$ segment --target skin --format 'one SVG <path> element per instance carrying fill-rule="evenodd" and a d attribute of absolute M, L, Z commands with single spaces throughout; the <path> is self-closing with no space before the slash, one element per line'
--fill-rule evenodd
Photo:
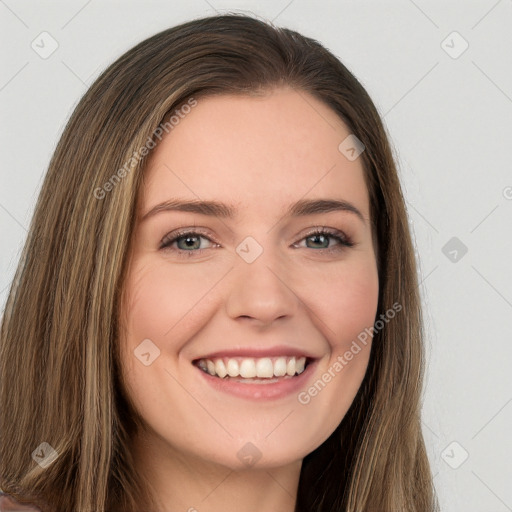
<path fill-rule="evenodd" d="M 350 133 L 335 112 L 309 94 L 282 87 L 262 97 L 224 95 L 202 99 L 159 144 L 150 157 L 141 189 L 125 290 L 121 344 L 121 365 L 128 395 L 146 427 L 133 441 L 135 461 L 154 489 L 162 510 L 212 512 L 293 512 L 303 458 L 325 441 L 341 422 L 359 389 L 368 365 L 372 339 L 307 405 L 299 403 L 296 393 L 274 400 L 250 400 L 215 391 L 191 361 L 214 351 L 247 346 L 268 347 L 287 343 L 319 356 L 318 365 L 304 390 L 328 371 L 364 329 L 373 326 L 377 309 L 379 282 L 369 215 L 369 198 L 360 157 L 350 162 L 337 148 Z M 171 198 L 215 200 L 239 207 L 239 213 L 231 220 L 186 212 L 168 211 L 140 220 L 153 206 Z M 301 199 L 346 199 L 362 212 L 365 222 L 352 213 L 339 211 L 293 218 L 284 216 L 288 204 Z M 171 248 L 159 249 L 164 237 L 182 227 L 205 231 L 189 245 L 182 239 L 174 242 Z M 319 239 L 307 233 L 319 225 L 340 230 L 354 242 L 354 247 L 344 247 L 334 238 Z M 235 249 L 249 235 L 264 249 L 261 255 L 249 265 Z M 133 351 L 147 338 L 161 351 L 149 366 L 142 364 Z M 250 441 L 262 456 L 250 466 L 236 454 Z M 204 248 L 202 254 L 180 257 L 177 252 L 196 251 Z M 329 254 L 326 246 L 342 248 Z"/>

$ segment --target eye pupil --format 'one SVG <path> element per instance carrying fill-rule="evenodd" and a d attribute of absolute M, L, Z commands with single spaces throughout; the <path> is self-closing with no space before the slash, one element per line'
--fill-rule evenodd
<path fill-rule="evenodd" d="M 184 236 L 180 239 L 185 241 L 185 246 L 188 248 L 196 248 L 194 245 L 195 243 L 196 245 L 199 238 L 198 236 Z M 178 243 L 179 245 L 179 240 Z"/>
<path fill-rule="evenodd" d="M 327 245 L 324 247 L 322 248 L 327 248 L 329 244 L 329 242 L 328 237 L 322 234 L 316 234 L 312 235 L 308 238 L 315 240 L 313 243 L 315 244 L 317 243 L 322 244 L 322 241 L 318 242 L 318 239 L 323 239 L 323 242 L 327 242 Z"/>

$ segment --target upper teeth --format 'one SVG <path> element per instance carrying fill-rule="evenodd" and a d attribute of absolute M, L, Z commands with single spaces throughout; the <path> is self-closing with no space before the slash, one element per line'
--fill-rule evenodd
<path fill-rule="evenodd" d="M 296 374 L 301 374 L 305 368 L 306 357 L 297 358 L 293 357 L 261 358 L 221 358 L 213 360 L 207 359 L 202 359 L 198 361 L 198 366 L 211 375 L 223 378 L 227 375 L 231 377 L 254 378 L 268 378 L 279 377 L 287 375 L 292 376 Z"/>

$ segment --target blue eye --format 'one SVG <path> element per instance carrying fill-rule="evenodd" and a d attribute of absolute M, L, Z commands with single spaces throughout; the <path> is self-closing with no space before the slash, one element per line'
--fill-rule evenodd
<path fill-rule="evenodd" d="M 162 241 L 160 249 L 164 249 L 174 251 L 180 256 L 189 257 L 201 253 L 206 249 L 199 248 L 200 243 L 200 239 L 205 239 L 211 241 L 209 238 L 197 232 L 191 231 L 183 231 L 172 237 L 165 237 Z M 171 248 L 176 242 L 178 246 L 178 249 Z M 180 242 L 183 241 L 183 242 L 180 248 Z"/>
<path fill-rule="evenodd" d="M 315 230 L 304 237 L 303 240 L 306 240 L 311 238 L 323 240 L 320 242 L 314 242 L 321 244 L 327 240 L 327 247 L 320 247 L 319 250 L 324 250 L 328 252 L 340 250 L 346 247 L 353 247 L 354 243 L 345 235 L 341 231 L 328 229 L 329 228 L 316 228 Z M 337 240 L 338 244 L 330 248 L 329 239 Z"/>
<path fill-rule="evenodd" d="M 193 257 L 201 254 L 210 247 L 200 249 L 201 239 L 207 240 L 213 243 L 211 239 L 200 232 L 194 231 L 181 231 L 173 236 L 167 235 L 162 241 L 159 249 L 174 252 L 180 257 Z M 301 247 L 329 253 L 352 247 L 356 245 L 341 231 L 324 228 L 317 228 L 299 241 L 311 239 L 317 240 L 313 244 L 318 244 L 323 245 L 327 243 L 326 247 Z M 335 240 L 338 243 L 331 247 L 330 244 L 331 240 Z M 177 248 L 171 246 L 177 243 Z"/>

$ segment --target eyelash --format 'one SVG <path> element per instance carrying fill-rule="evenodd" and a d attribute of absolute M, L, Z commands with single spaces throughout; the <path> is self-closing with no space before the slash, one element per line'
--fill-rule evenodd
<path fill-rule="evenodd" d="M 211 242 L 216 243 L 203 233 L 199 231 L 184 230 L 177 233 L 170 239 L 168 234 L 162 241 L 160 246 L 160 250 L 175 252 L 181 257 L 187 258 L 196 256 L 201 254 L 208 249 L 189 250 L 173 249 L 170 246 L 175 242 L 182 238 L 190 237 L 200 237 L 205 238 Z M 315 229 L 303 237 L 300 241 L 316 235 L 326 235 L 337 240 L 339 244 L 333 247 L 316 249 L 316 251 L 320 251 L 324 253 L 329 253 L 338 252 L 347 248 L 352 248 L 355 244 L 342 232 L 337 230 L 325 228 L 315 228 Z M 312 249 L 307 247 L 305 248 Z"/>

